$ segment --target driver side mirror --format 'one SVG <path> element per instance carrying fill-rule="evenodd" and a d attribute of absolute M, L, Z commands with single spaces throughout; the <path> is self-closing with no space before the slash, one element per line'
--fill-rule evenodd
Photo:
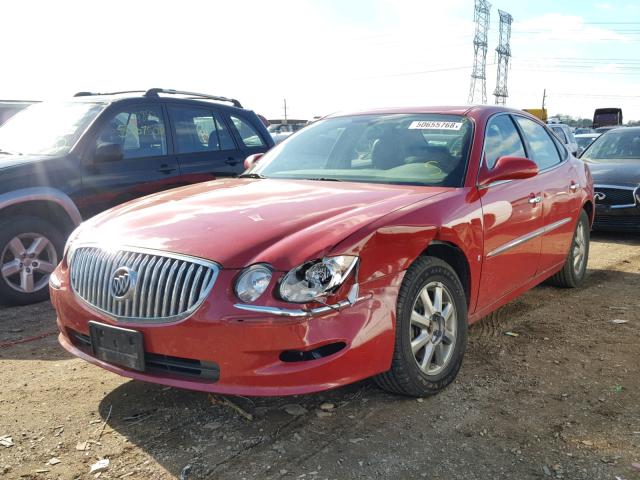
<path fill-rule="evenodd" d="M 538 168 L 536 163 L 531 160 L 526 158 L 507 156 L 503 156 L 497 160 L 493 168 L 489 170 L 485 165 L 479 177 L 478 186 L 487 186 L 495 182 L 507 180 L 525 179 L 533 177 L 538 174 Z"/>
<path fill-rule="evenodd" d="M 94 155 L 95 162 L 110 162 L 119 161 L 123 159 L 123 152 L 122 145 L 118 143 L 102 143 L 97 146 L 95 153 L 95 157 Z"/>
<path fill-rule="evenodd" d="M 249 170 L 255 166 L 255 165 L 260 159 L 264 154 L 262 153 L 258 153 L 248 156 L 244 161 L 244 166 L 245 170 Z"/>

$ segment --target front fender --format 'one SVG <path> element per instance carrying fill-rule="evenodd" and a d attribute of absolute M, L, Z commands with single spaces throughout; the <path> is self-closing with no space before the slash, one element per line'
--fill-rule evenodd
<path fill-rule="evenodd" d="M 43 201 L 56 204 L 62 208 L 76 227 L 82 222 L 81 214 L 71 198 L 60 190 L 50 187 L 31 187 L 8 192 L 0 195 L 0 211 L 10 206 L 16 205 L 33 201 Z"/>

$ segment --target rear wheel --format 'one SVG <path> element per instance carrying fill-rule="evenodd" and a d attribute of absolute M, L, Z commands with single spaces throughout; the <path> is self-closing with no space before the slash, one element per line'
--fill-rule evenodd
<path fill-rule="evenodd" d="M 383 389 L 400 394 L 419 397 L 437 393 L 454 380 L 461 366 L 467 339 L 467 311 L 466 298 L 462 285 L 455 272 L 445 261 L 432 257 L 420 257 L 408 270 L 403 281 L 398 298 L 395 348 L 391 367 L 389 371 L 375 377 L 376 383 Z"/>
<path fill-rule="evenodd" d="M 7 220 L 0 225 L 0 303 L 16 305 L 34 303 L 48 299 L 48 284 L 49 276 L 54 270 L 61 258 L 64 246 L 64 239 L 62 233 L 52 225 L 47 222 L 36 217 L 19 216 Z"/>
<path fill-rule="evenodd" d="M 571 246 L 567 256 L 565 264 L 562 270 L 550 278 L 550 283 L 556 286 L 566 288 L 575 288 L 581 285 L 586 276 L 587 265 L 589 253 L 590 240 L 589 219 L 586 212 L 582 210 L 576 226 Z"/>

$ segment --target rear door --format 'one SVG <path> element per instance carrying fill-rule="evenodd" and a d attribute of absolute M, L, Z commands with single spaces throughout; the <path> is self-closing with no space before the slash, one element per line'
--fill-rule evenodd
<path fill-rule="evenodd" d="M 527 179 L 496 182 L 481 189 L 480 194 L 483 213 L 484 239 L 484 256 L 478 303 L 478 308 L 487 307 L 509 293 L 524 285 L 534 277 L 539 264 L 543 223 L 542 207 L 538 201 L 542 190 L 542 182 L 536 177 Z M 506 114 L 497 114 L 489 120 L 485 131 L 484 154 L 484 165 L 489 169 L 493 168 L 499 157 L 506 156 L 524 157 L 526 153 L 521 137 L 510 115 Z"/>
<path fill-rule="evenodd" d="M 580 207 L 575 204 L 579 199 L 578 191 L 580 187 L 577 183 L 577 174 L 568 160 L 568 152 L 542 125 L 530 119 L 517 115 L 513 115 L 526 143 L 528 157 L 538 165 L 539 171 L 537 178 L 541 181 L 542 197 L 542 207 L 544 223 L 544 232 L 542 239 L 541 257 L 537 273 L 542 273 L 564 262 L 572 239 L 575 226 L 576 214 Z"/>
<path fill-rule="evenodd" d="M 82 161 L 82 198 L 79 202 L 79 208 L 85 218 L 111 207 L 132 199 L 177 186 L 179 173 L 177 163 L 170 153 L 166 132 L 166 117 L 161 105 L 154 103 L 115 105 L 104 113 L 95 127 Z M 97 159 L 95 153 L 97 148 L 105 144 L 119 144 L 123 154 L 120 160 L 101 161 Z"/>
<path fill-rule="evenodd" d="M 168 105 L 168 111 L 175 145 L 176 159 L 180 166 L 182 183 L 187 184 L 211 180 L 220 177 L 234 176 L 242 172 L 242 166 L 245 157 L 242 153 L 224 121 L 214 107 L 204 107 L 185 105 Z"/>

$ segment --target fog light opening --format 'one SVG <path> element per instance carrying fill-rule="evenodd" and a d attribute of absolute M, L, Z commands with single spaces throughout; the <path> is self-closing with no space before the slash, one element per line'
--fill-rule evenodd
<path fill-rule="evenodd" d="M 309 351 L 289 350 L 281 352 L 279 359 L 284 362 L 297 362 L 315 360 L 335 354 L 346 347 L 346 342 L 334 342 Z"/>

